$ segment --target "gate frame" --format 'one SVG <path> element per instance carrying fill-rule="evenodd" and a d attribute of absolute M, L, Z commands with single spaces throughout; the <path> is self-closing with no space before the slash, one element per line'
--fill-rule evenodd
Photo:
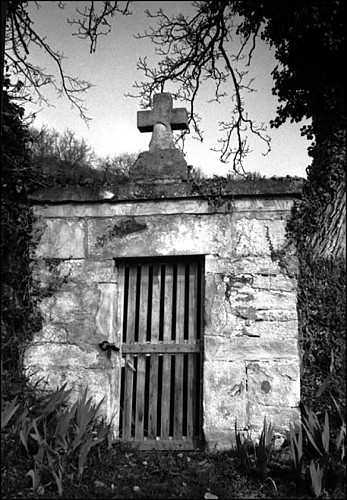
<path fill-rule="evenodd" d="M 118 370 L 118 399 L 117 403 L 118 409 L 118 415 L 117 422 L 113 422 L 117 439 L 134 447 L 139 447 L 139 442 L 134 440 L 123 441 L 120 437 L 120 417 L 121 391 L 123 356 L 122 350 L 123 340 L 123 326 L 124 296 L 124 284 L 120 279 L 119 269 L 121 264 L 130 265 L 159 265 L 168 263 L 173 264 L 183 264 L 193 262 L 201 265 L 200 272 L 196 273 L 200 278 L 200 337 L 199 341 L 200 349 L 200 364 L 198 376 L 199 376 L 199 412 L 198 433 L 196 438 L 193 443 L 194 446 L 184 446 L 185 441 L 170 440 L 166 441 L 157 440 L 157 445 L 153 447 L 153 440 L 148 440 L 149 446 L 146 448 L 146 440 L 142 441 L 141 449 L 167 449 L 177 450 L 188 449 L 190 450 L 203 447 L 204 446 L 203 425 L 203 384 L 204 362 L 204 325 L 205 303 L 205 262 L 206 254 L 188 254 L 183 255 L 161 255 L 138 257 L 114 257 L 114 262 L 118 277 L 117 296 L 116 319 L 115 323 L 116 327 L 115 332 L 116 342 L 120 349 L 117 355 L 119 361 L 116 366 Z"/>

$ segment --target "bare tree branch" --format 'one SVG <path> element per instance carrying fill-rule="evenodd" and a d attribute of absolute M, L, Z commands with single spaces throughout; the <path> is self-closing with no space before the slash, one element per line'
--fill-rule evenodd
<path fill-rule="evenodd" d="M 214 93 L 211 101 L 221 102 L 224 98 L 229 98 L 233 104 L 230 114 L 231 120 L 227 122 L 223 121 L 219 123 L 222 138 L 217 141 L 222 145 L 214 151 L 220 152 L 220 160 L 225 163 L 232 161 L 232 168 L 243 175 L 243 160 L 250 151 L 248 143 L 248 134 L 254 135 L 266 144 L 266 155 L 270 150 L 270 139 L 265 133 L 264 123 L 258 126 L 245 114 L 242 93 L 254 91 L 251 81 L 245 82 L 248 71 L 239 70 L 236 65 L 246 58 L 248 67 L 255 49 L 258 30 L 245 34 L 238 32 L 237 16 L 233 8 L 233 2 L 204 0 L 195 2 L 196 14 L 189 18 L 181 14 L 169 17 L 160 8 L 155 15 L 147 11 L 147 16 L 158 24 L 136 37 L 140 39 L 150 39 L 155 47 L 155 53 L 160 59 L 154 68 L 149 66 L 147 59 L 139 59 L 137 67 L 144 75 L 145 79 L 135 83 L 134 88 L 139 92 L 131 97 L 141 97 L 141 106 L 145 108 L 150 106 L 153 93 L 162 92 L 168 83 L 175 84 L 174 98 L 190 103 L 189 116 L 189 124 L 199 140 L 203 141 L 203 133 L 200 126 L 200 120 L 196 113 L 198 91 L 205 81 L 214 81 Z M 231 77 L 232 92 L 225 89 Z M 232 33 L 237 35 L 238 44 L 232 42 Z M 184 137 L 188 131 L 184 131 L 180 137 Z"/>
<path fill-rule="evenodd" d="M 108 0 L 101 2 L 97 2 L 91 1 L 89 7 L 85 7 L 83 11 L 82 11 L 77 8 L 76 11 L 79 15 L 79 19 L 67 19 L 69 24 L 77 26 L 77 31 L 72 34 L 82 39 L 90 38 L 90 53 L 94 53 L 96 50 L 97 40 L 100 35 L 107 35 L 111 30 L 111 26 L 108 19 L 114 17 L 115 13 L 120 13 L 124 15 L 131 15 L 129 9 L 130 1 L 122 2 Z M 98 14 L 96 8 L 100 6 L 102 11 Z M 118 4 L 124 3 L 123 7 Z"/>
<path fill-rule="evenodd" d="M 17 98 L 23 102 L 27 100 L 50 105 L 49 101 L 45 96 L 45 85 L 53 86 L 60 97 L 65 96 L 70 102 L 72 107 L 76 108 L 87 125 L 90 119 L 86 113 L 86 109 L 83 104 L 83 94 L 93 86 L 90 82 L 71 75 L 66 72 L 63 64 L 64 56 L 50 46 L 45 37 L 41 36 L 34 28 L 28 12 L 28 2 L 23 0 L 15 0 L 9 3 L 8 18 L 6 29 L 6 54 L 7 74 L 17 77 L 18 81 L 12 84 L 7 76 L 6 84 L 13 97 Z M 130 1 L 124 2 L 125 6 L 119 6 L 120 2 L 107 0 L 102 2 L 91 1 L 89 6 L 82 12 L 77 8 L 77 14 L 81 17 L 67 22 L 78 25 L 78 30 L 73 35 L 91 40 L 90 52 L 95 52 L 98 36 L 107 34 L 111 28 L 109 21 L 116 13 L 130 15 L 129 7 Z M 57 70 L 58 76 L 48 73 L 45 68 L 30 62 L 30 43 L 35 45 L 46 52 L 54 63 Z M 60 9 L 64 9 L 65 3 L 58 1 L 57 5 Z M 40 4 L 35 2 L 38 9 Z M 101 5 L 101 12 L 97 12 Z"/>

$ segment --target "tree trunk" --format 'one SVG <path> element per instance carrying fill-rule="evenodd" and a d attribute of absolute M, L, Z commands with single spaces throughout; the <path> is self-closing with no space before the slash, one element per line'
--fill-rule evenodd
<path fill-rule="evenodd" d="M 329 259 L 346 258 L 346 188 L 345 181 L 342 181 L 338 186 L 332 200 L 329 202 L 321 215 L 321 223 L 317 231 L 313 236 L 310 243 L 315 256 Z"/>
<path fill-rule="evenodd" d="M 329 126 L 325 120 L 321 119 L 313 121 L 316 139 L 316 143 L 310 153 L 313 159 L 312 165 L 308 168 L 308 179 L 303 192 L 301 212 L 303 233 L 301 235 L 301 244 L 315 257 L 330 259 L 346 258 L 346 160 L 345 127 L 340 125 Z"/>

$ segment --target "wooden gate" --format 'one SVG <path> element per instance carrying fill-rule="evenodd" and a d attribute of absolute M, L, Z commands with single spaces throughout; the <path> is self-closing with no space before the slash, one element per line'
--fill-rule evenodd
<path fill-rule="evenodd" d="M 201 319 L 203 258 L 193 258 L 171 259 L 163 260 L 143 259 L 135 261 L 125 260 L 119 264 L 119 289 L 123 291 L 120 302 L 122 322 L 122 363 L 120 417 L 119 427 L 121 440 L 133 443 L 138 449 L 194 449 L 201 438 Z"/>

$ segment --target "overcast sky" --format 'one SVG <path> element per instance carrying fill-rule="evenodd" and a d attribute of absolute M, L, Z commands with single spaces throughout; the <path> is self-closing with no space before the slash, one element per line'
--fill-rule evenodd
<path fill-rule="evenodd" d="M 135 39 L 133 35 L 145 30 L 150 23 L 143 11 L 147 8 L 153 13 L 162 6 L 165 12 L 189 11 L 191 3 L 185 1 L 145 2 L 135 1 L 131 6 L 132 16 L 117 16 L 112 19 L 112 32 L 98 40 L 96 53 L 90 54 L 89 43 L 71 36 L 73 29 L 66 21 L 66 17 L 73 18 L 76 5 L 80 8 L 87 2 L 65 2 L 65 10 L 58 9 L 57 2 L 39 2 L 40 9 L 36 8 L 35 2 L 29 2 L 31 18 L 34 22 L 34 27 L 52 47 L 65 55 L 64 67 L 67 72 L 92 82 L 94 86 L 85 95 L 86 114 L 92 119 L 88 129 L 76 110 L 72 109 L 66 98 L 57 98 L 52 89 L 48 94 L 52 107 L 44 107 L 33 124 L 38 127 L 45 123 L 61 132 L 66 128 L 73 129 L 78 137 L 84 137 L 99 156 L 111 156 L 125 152 L 129 153 L 148 150 L 151 134 L 138 132 L 135 115 L 140 108 L 138 99 L 126 97 L 125 93 L 136 93 L 132 86 L 136 80 L 140 81 L 144 76 L 135 68 L 139 57 L 147 56 L 149 60 L 153 59 L 153 48 L 150 42 Z M 259 142 L 252 142 L 253 151 L 246 160 L 245 167 L 248 171 L 255 171 L 267 176 L 283 176 L 287 175 L 306 177 L 305 169 L 311 163 L 307 153 L 308 141 L 300 136 L 299 124 L 287 124 L 277 129 L 267 129 L 272 141 L 272 151 L 265 157 L 266 146 Z M 185 150 L 187 163 L 199 168 L 206 174 L 225 175 L 232 167 L 219 162 L 219 154 L 209 150 L 217 145 L 219 120 L 228 118 L 228 106 L 207 102 L 211 97 L 211 88 L 207 82 L 202 88 L 196 111 L 201 115 L 205 136 L 202 144 L 189 136 Z M 250 117 L 258 123 L 267 122 L 275 117 L 277 101 L 271 92 L 273 84 L 270 74 L 276 63 L 268 48 L 260 43 L 253 59 L 251 76 L 256 78 L 253 86 L 258 90 L 246 96 L 246 105 Z M 47 68 L 53 74 L 57 74 L 53 64 L 42 52 L 32 48 L 30 56 L 33 62 Z M 27 112 L 43 108 L 26 106 Z M 182 103 L 175 102 L 173 106 L 182 107 Z M 164 90 L 171 92 L 169 86 Z"/>

